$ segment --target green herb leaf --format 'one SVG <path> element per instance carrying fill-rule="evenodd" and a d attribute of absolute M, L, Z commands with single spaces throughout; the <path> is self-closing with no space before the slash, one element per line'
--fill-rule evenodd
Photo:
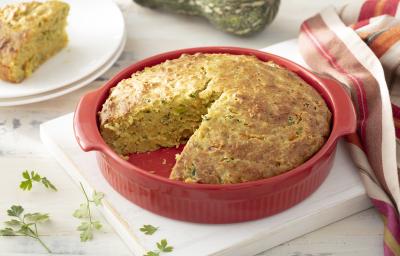
<path fill-rule="evenodd" d="M 90 222 L 83 222 L 79 225 L 77 229 L 79 231 L 81 231 L 80 236 L 81 242 L 85 242 L 92 239 L 93 238 L 93 234 L 91 224 Z"/>
<path fill-rule="evenodd" d="M 84 231 L 88 229 L 90 229 L 90 222 L 81 222 L 81 223 L 77 228 L 78 231 Z"/>
<path fill-rule="evenodd" d="M 85 203 L 80 204 L 80 208 L 74 211 L 73 216 L 79 219 L 88 219 L 82 222 L 77 228 L 78 231 L 81 231 L 80 236 L 81 242 L 85 242 L 93 239 L 93 230 L 99 230 L 102 228 L 102 224 L 98 221 L 93 219 L 90 206 L 91 204 L 95 204 L 96 206 L 100 205 L 104 195 L 103 193 L 94 191 L 92 198 L 93 199 L 89 199 L 89 198 L 82 184 L 80 184 L 83 193 L 86 201 Z"/>
<path fill-rule="evenodd" d="M 94 221 L 93 220 L 92 225 L 96 230 L 100 230 L 102 228 L 102 224 L 98 221 Z"/>
<path fill-rule="evenodd" d="M 93 229 L 99 230 L 102 228 L 102 224 L 98 221 L 92 221 L 94 222 L 86 221 L 80 224 L 77 229 L 79 231 L 81 231 L 80 236 L 82 242 L 85 242 L 90 240 L 93 239 Z"/>
<path fill-rule="evenodd" d="M 194 177 L 197 175 L 197 170 L 195 166 L 193 165 L 192 164 L 191 172 L 191 176 Z"/>
<path fill-rule="evenodd" d="M 82 203 L 84 204 L 80 204 L 80 208 L 74 211 L 73 216 L 76 218 L 82 219 L 83 218 L 88 218 L 90 214 L 89 211 L 88 207 L 88 203 Z"/>
<path fill-rule="evenodd" d="M 14 217 L 18 217 L 18 219 L 24 210 L 22 206 L 17 205 L 13 205 L 8 211 L 7 209 L 8 216 Z"/>
<path fill-rule="evenodd" d="M 25 191 L 28 190 L 28 191 L 32 189 L 33 182 L 37 182 L 39 183 L 41 182 L 46 188 L 51 189 L 55 191 L 57 191 L 56 187 L 45 177 L 41 177 L 37 172 L 33 171 L 29 172 L 30 171 L 26 170 L 22 173 L 22 177 L 26 180 L 21 181 L 20 185 L 19 186 L 21 189 Z"/>
<path fill-rule="evenodd" d="M 288 119 L 288 125 L 292 125 L 295 124 L 295 120 L 293 116 L 289 116 Z"/>
<path fill-rule="evenodd" d="M 37 182 L 40 182 L 41 181 L 41 177 L 37 172 L 31 171 L 31 179 Z"/>
<path fill-rule="evenodd" d="M 16 235 L 13 229 L 11 228 L 3 228 L 5 229 L 0 229 L 0 236 L 14 236 Z"/>
<path fill-rule="evenodd" d="M 42 184 L 47 188 L 51 189 L 55 191 L 57 191 L 57 188 L 45 177 L 44 176 L 41 180 Z"/>
<path fill-rule="evenodd" d="M 168 245 L 168 243 L 166 239 L 162 239 L 160 242 L 156 243 L 158 250 L 149 251 L 143 256 L 159 256 L 161 252 L 163 252 L 168 253 L 173 251 L 173 247 Z"/>
<path fill-rule="evenodd" d="M 45 222 L 49 220 L 49 216 L 48 214 L 36 213 L 29 213 L 24 215 L 24 219 L 28 220 L 29 222 L 40 223 Z"/>
<path fill-rule="evenodd" d="M 157 248 L 162 252 L 171 252 L 173 251 L 173 247 L 172 246 L 168 246 L 168 243 L 166 239 L 162 239 L 161 241 L 157 243 Z"/>
<path fill-rule="evenodd" d="M 32 186 L 32 181 L 30 180 L 25 180 L 27 181 L 22 181 L 20 184 L 20 188 L 25 191 L 26 190 L 31 190 Z"/>
<path fill-rule="evenodd" d="M 89 230 L 82 231 L 80 234 L 80 238 L 81 242 L 86 242 L 93 239 L 93 233 L 91 229 L 87 229 Z"/>
<path fill-rule="evenodd" d="M 28 181 L 30 178 L 30 176 L 28 171 L 26 169 L 22 174 L 23 178 L 27 179 Z"/>
<path fill-rule="evenodd" d="M 157 248 L 162 251 L 167 245 L 167 241 L 164 239 L 162 240 L 161 241 L 157 243 Z"/>
<path fill-rule="evenodd" d="M 158 229 L 158 227 L 155 227 L 151 225 L 142 225 L 144 226 L 140 228 L 140 231 L 147 235 L 153 235 Z"/>
<path fill-rule="evenodd" d="M 160 254 L 160 252 L 154 251 L 149 251 L 145 254 L 143 255 L 146 256 L 159 256 Z"/>
<path fill-rule="evenodd" d="M 173 247 L 171 246 L 167 246 L 169 247 L 164 248 L 163 252 L 167 252 L 165 253 L 172 252 L 173 251 Z"/>
<path fill-rule="evenodd" d="M 14 219 L 11 220 L 3 222 L 5 223 L 5 225 L 13 227 L 17 227 L 21 225 L 22 224 L 21 221 Z"/>
<path fill-rule="evenodd" d="M 27 236 L 36 237 L 36 235 L 34 231 L 30 228 L 28 224 L 23 224 L 20 228 L 20 229 L 15 232 L 18 234 L 25 235 Z"/>
<path fill-rule="evenodd" d="M 21 215 L 24 211 L 23 207 L 14 205 L 7 210 L 8 215 L 17 219 L 12 219 L 4 222 L 8 227 L 0 230 L 0 236 L 15 236 L 19 235 L 23 236 L 27 236 L 36 240 L 47 250 L 47 252 L 51 253 L 50 249 L 47 247 L 41 239 L 38 233 L 37 224 L 45 221 L 49 220 L 49 216 L 46 212 L 45 214 L 41 213 L 28 213 L 21 217 Z M 30 173 L 26 173 L 22 175 L 26 177 Z"/>
<path fill-rule="evenodd" d="M 99 192 L 95 191 L 94 191 L 93 195 L 92 198 L 93 196 L 93 201 L 97 207 L 98 206 L 101 205 L 101 202 L 104 196 L 104 193 Z"/>

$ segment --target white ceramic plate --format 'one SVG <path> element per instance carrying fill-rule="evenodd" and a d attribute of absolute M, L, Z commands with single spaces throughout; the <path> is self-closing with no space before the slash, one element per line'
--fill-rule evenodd
<path fill-rule="evenodd" d="M 0 99 L 0 107 L 14 106 L 18 105 L 22 105 L 39 102 L 47 100 L 61 96 L 76 90 L 85 86 L 92 82 L 103 74 L 112 67 L 112 66 L 118 59 L 122 53 L 125 47 L 126 41 L 126 35 L 124 34 L 123 40 L 120 46 L 112 57 L 102 66 L 97 70 L 92 73 L 88 76 L 70 85 L 66 86 L 47 92 L 30 96 L 26 96 L 7 99 Z"/>
<path fill-rule="evenodd" d="M 68 19 L 68 28 L 69 42 L 67 47 L 59 53 L 50 59 L 40 67 L 28 78 L 19 84 L 12 84 L 4 81 L 0 81 L 0 99 L 3 99 L 35 95 L 68 86 L 84 78 L 102 67 L 116 52 L 121 44 L 124 36 L 125 26 L 123 17 L 121 12 L 116 4 L 110 0 L 63 0 L 69 4 L 71 9 Z M 0 6 L 13 2 L 21 2 L 21 0 L 0 0 Z"/>

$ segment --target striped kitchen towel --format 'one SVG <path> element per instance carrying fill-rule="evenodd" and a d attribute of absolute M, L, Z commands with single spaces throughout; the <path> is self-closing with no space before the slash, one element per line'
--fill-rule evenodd
<path fill-rule="evenodd" d="M 299 38 L 300 51 L 307 64 L 316 72 L 327 75 L 338 80 L 346 88 L 354 103 L 358 120 L 358 129 L 356 134 L 347 137 L 347 141 L 354 161 L 358 167 L 362 180 L 373 203 L 382 216 L 384 224 L 384 256 L 400 255 L 400 221 L 399 217 L 400 201 L 399 171 L 400 161 L 400 11 L 399 0 L 369 0 L 367 1 L 353 1 L 349 4 L 341 8 L 328 8 L 307 20 L 302 24 Z"/>

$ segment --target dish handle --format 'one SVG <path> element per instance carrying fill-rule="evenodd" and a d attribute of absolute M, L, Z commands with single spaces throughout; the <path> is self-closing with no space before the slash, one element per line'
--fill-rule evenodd
<path fill-rule="evenodd" d="M 80 147 L 86 152 L 95 150 L 99 151 L 103 151 L 104 149 L 101 142 L 103 140 L 98 130 L 97 121 L 97 111 L 96 107 L 92 107 L 97 105 L 98 97 L 99 90 L 95 90 L 84 95 L 79 102 L 77 106 L 75 111 L 74 116 L 73 126 L 76 139 Z"/>
<path fill-rule="evenodd" d="M 333 106 L 332 107 L 334 118 L 333 131 L 336 131 L 335 134 L 338 138 L 339 137 L 350 134 L 356 132 L 357 126 L 357 118 L 353 103 L 348 93 L 339 82 L 333 79 L 325 77 L 320 77 L 320 78 L 331 94 Z"/>

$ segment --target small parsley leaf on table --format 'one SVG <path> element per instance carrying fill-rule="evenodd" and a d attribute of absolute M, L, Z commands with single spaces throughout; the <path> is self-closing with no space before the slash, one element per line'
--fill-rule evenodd
<path fill-rule="evenodd" d="M 94 191 L 92 198 L 93 199 L 93 203 L 97 206 L 101 205 L 101 200 L 103 199 L 104 195 L 104 193 L 100 192 Z"/>
<path fill-rule="evenodd" d="M 18 206 L 15 205 L 11 206 L 11 208 L 7 210 L 8 217 L 9 216 L 13 217 L 17 217 L 19 218 L 21 214 L 22 214 L 24 210 L 22 206 Z"/>
<path fill-rule="evenodd" d="M 0 229 L 0 236 L 15 236 L 15 232 L 12 228 L 6 227 L 8 228 Z"/>
<path fill-rule="evenodd" d="M 93 235 L 91 223 L 89 222 L 82 222 L 79 227 L 78 225 L 77 231 L 81 231 L 80 236 L 81 241 L 83 242 L 94 239 L 93 238 Z"/>
<path fill-rule="evenodd" d="M 84 204 L 80 204 L 80 207 L 74 211 L 73 216 L 76 218 L 82 219 L 83 218 L 88 218 L 89 216 L 88 204 L 86 203 L 82 203 Z"/>
<path fill-rule="evenodd" d="M 36 213 L 27 213 L 29 214 L 25 214 L 24 217 L 25 219 L 31 222 L 35 222 L 38 223 L 47 221 L 49 219 L 49 215 L 48 214 Z"/>
<path fill-rule="evenodd" d="M 42 183 L 46 188 L 51 189 L 54 191 L 57 191 L 57 188 L 45 177 L 44 176 L 41 180 Z"/>
<path fill-rule="evenodd" d="M 100 192 L 94 191 L 91 199 L 90 200 L 82 184 L 80 184 L 83 193 L 85 197 L 85 203 L 82 203 L 78 209 L 74 211 L 73 216 L 79 219 L 85 219 L 81 223 L 76 229 L 81 232 L 80 235 L 81 242 L 85 242 L 93 239 L 93 231 L 102 229 L 102 225 L 100 221 L 94 220 L 92 216 L 91 211 L 90 205 L 93 204 L 97 206 L 101 205 L 104 194 Z"/>
<path fill-rule="evenodd" d="M 155 227 L 151 225 L 142 225 L 144 226 L 140 228 L 140 231 L 147 235 L 153 235 L 158 229 L 158 227 Z"/>
<path fill-rule="evenodd" d="M 7 211 L 8 216 L 12 217 L 12 219 L 4 222 L 7 227 L 0 230 L 0 236 L 26 236 L 32 238 L 36 240 L 45 248 L 47 252 L 51 253 L 51 251 L 44 243 L 41 239 L 37 228 L 37 224 L 45 222 L 49 220 L 49 215 L 46 213 L 27 213 L 22 216 L 24 210 L 22 206 L 17 205 L 13 205 Z"/>
<path fill-rule="evenodd" d="M 157 248 L 162 252 L 171 252 L 173 251 L 173 247 L 172 246 L 168 246 L 168 243 L 166 239 L 162 239 L 158 244 L 157 242 Z"/>
<path fill-rule="evenodd" d="M 29 172 L 30 171 L 26 170 L 22 173 L 22 177 L 24 178 L 23 182 L 22 180 L 19 187 L 23 190 L 28 190 L 28 191 L 32 189 L 33 183 L 34 182 L 42 183 L 45 187 L 54 191 L 57 191 L 57 188 L 45 177 L 40 176 L 37 172 L 33 171 Z"/>
<path fill-rule="evenodd" d="M 158 256 L 162 253 L 168 253 L 173 251 L 173 247 L 169 245 L 166 239 L 162 239 L 161 241 L 156 243 L 158 250 L 149 251 L 144 255 L 142 256 Z"/>
<path fill-rule="evenodd" d="M 160 252 L 149 251 L 143 256 L 159 256 L 160 254 Z"/>

